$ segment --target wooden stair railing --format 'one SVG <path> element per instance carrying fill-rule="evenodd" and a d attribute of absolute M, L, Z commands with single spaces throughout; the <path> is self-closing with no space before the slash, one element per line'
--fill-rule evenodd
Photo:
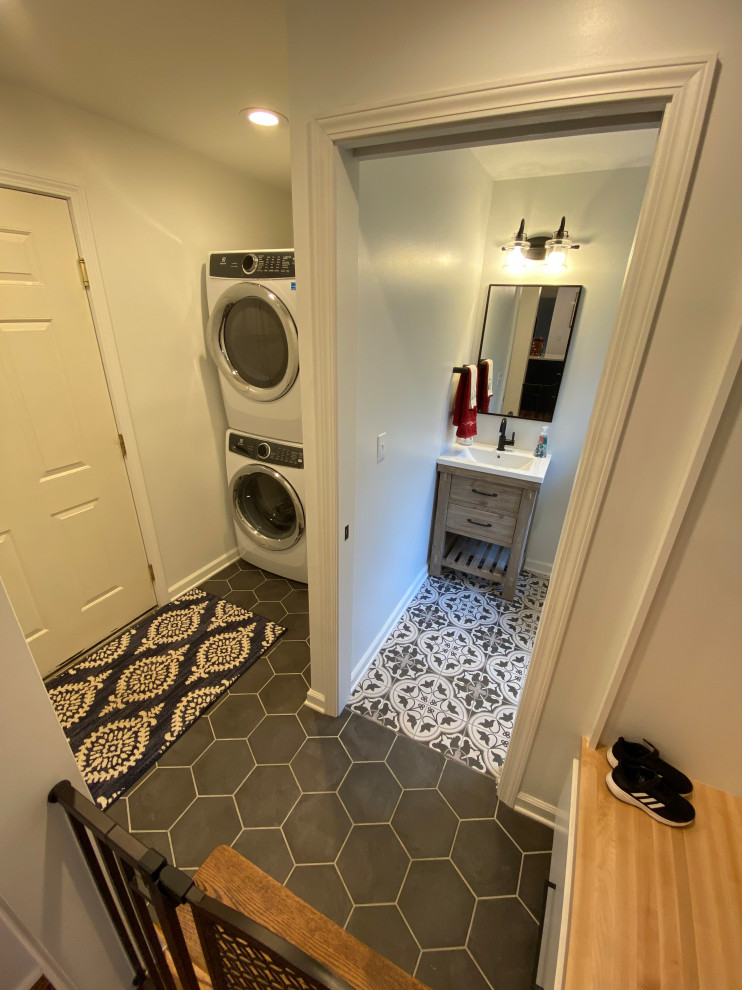
<path fill-rule="evenodd" d="M 427 990 L 422 984 L 364 945 L 227 846 L 217 847 L 193 878 L 168 864 L 161 854 L 143 845 L 65 780 L 51 790 L 48 800 L 63 807 L 114 927 L 134 971 L 133 986 L 145 990 L 375 990 Z"/>

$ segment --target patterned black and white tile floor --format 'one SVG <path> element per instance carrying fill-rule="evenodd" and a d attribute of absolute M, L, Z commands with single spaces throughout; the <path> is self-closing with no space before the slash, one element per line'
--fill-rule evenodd
<path fill-rule="evenodd" d="M 114 818 L 191 874 L 218 843 L 232 846 L 333 920 L 435 990 L 526 990 L 530 988 L 543 886 L 550 864 L 551 830 L 512 810 L 498 800 L 496 781 L 398 732 L 346 709 L 338 719 L 320 715 L 303 706 L 309 665 L 307 590 L 249 566 L 232 565 L 202 587 L 287 626 L 287 633 L 236 682 L 162 757 L 154 769 L 109 808 Z"/>
<path fill-rule="evenodd" d="M 447 569 L 441 577 L 429 577 L 402 616 L 351 698 L 350 708 L 477 770 L 498 776 L 503 763 L 548 586 L 548 580 L 523 571 L 512 602 L 504 601 L 488 582 Z"/>

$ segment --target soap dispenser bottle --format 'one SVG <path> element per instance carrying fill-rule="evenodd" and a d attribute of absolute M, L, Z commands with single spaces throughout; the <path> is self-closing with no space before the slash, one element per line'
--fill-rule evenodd
<path fill-rule="evenodd" d="M 547 456 L 547 449 L 548 433 L 549 427 L 547 425 L 542 428 L 534 453 L 534 457 L 543 457 Z"/>

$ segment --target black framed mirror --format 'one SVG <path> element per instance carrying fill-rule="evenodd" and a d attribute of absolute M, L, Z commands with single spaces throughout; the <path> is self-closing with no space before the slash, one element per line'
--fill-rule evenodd
<path fill-rule="evenodd" d="M 548 422 L 552 421 L 567 358 L 574 324 L 582 289 L 581 285 L 519 285 L 489 284 L 478 360 L 492 359 L 493 363 L 493 393 L 489 406 L 489 414 Z"/>

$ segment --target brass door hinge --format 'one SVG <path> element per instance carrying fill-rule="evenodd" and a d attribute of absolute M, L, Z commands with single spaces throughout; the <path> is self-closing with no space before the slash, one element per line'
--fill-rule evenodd
<path fill-rule="evenodd" d="M 90 288 L 90 283 L 87 270 L 86 263 L 84 258 L 78 258 L 77 261 L 80 274 L 83 286 L 86 290 Z"/>
<path fill-rule="evenodd" d="M 125 458 L 127 455 L 127 451 L 124 438 L 119 432 L 118 439 L 122 455 Z"/>
<path fill-rule="evenodd" d="M 156 579 L 155 576 L 154 568 L 153 568 L 152 564 L 148 564 L 148 569 L 150 577 L 152 583 L 155 584 Z"/>

